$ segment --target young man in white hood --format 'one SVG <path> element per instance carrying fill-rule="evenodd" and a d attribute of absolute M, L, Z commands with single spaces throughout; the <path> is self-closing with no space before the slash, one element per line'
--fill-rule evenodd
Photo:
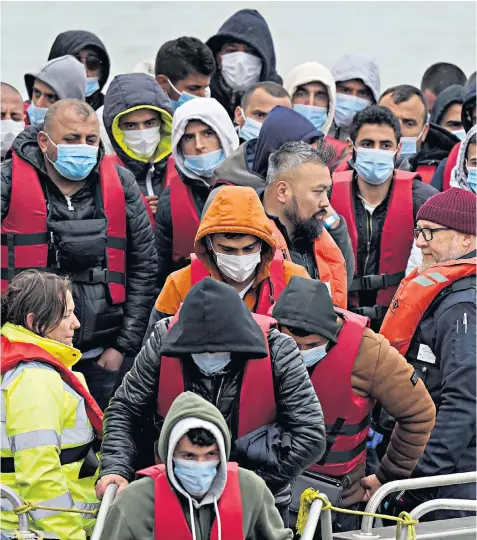
<path fill-rule="evenodd" d="M 172 134 L 172 155 L 177 173 L 161 195 L 156 216 L 155 238 L 159 262 L 158 275 L 158 284 L 161 288 L 168 275 L 173 271 L 182 267 L 192 251 L 203 207 L 212 187 L 214 171 L 218 165 L 232 153 L 239 145 L 238 135 L 225 109 L 214 98 L 195 98 L 185 103 L 177 109 L 173 117 Z"/>
<path fill-rule="evenodd" d="M 317 130 L 322 132 L 325 136 L 325 141 L 335 150 L 336 158 L 330 166 L 332 172 L 334 163 L 339 162 L 344 159 L 348 152 L 346 143 L 328 135 L 335 115 L 336 101 L 336 86 L 332 73 L 324 66 L 316 62 L 307 62 L 296 67 L 286 76 L 284 84 L 285 88 L 291 96 L 294 110 L 301 114 L 311 122 Z"/>
<path fill-rule="evenodd" d="M 251 471 L 238 467 L 236 463 L 229 462 L 231 446 L 230 432 L 223 416 L 216 407 L 194 393 L 188 392 L 178 395 L 165 418 L 158 445 L 159 456 L 164 464 L 140 471 L 141 480 L 134 482 L 118 495 L 108 513 L 101 538 L 105 540 L 151 540 L 158 538 L 181 540 L 233 539 L 256 540 L 290 540 L 294 537 L 292 531 L 284 527 L 272 495 L 264 481 Z"/>

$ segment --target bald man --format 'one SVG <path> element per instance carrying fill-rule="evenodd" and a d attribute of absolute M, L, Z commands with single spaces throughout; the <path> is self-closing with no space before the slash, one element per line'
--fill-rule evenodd
<path fill-rule="evenodd" d="M 75 369 L 84 373 L 91 393 L 103 409 L 107 406 L 119 368 L 125 357 L 131 358 L 139 351 L 154 299 L 157 264 L 153 234 L 146 208 L 134 176 L 124 168 L 102 162 L 104 151 L 100 143 L 98 120 L 92 108 L 82 100 L 59 100 L 49 108 L 43 125 L 30 126 L 14 140 L 11 157 L 2 164 L 1 203 L 2 233 L 13 240 L 8 245 L 8 256 L 2 258 L 2 287 L 2 293 L 14 275 L 24 269 L 32 267 L 67 274 L 71 277 L 77 316 L 82 326 L 74 335 L 74 345 L 84 353 Z"/>
<path fill-rule="evenodd" d="M 24 114 L 24 104 L 20 92 L 12 86 L 6 83 L 2 82 L 0 91 L 1 113 L 0 136 L 1 160 L 3 161 L 15 138 L 20 133 L 25 129 Z"/>

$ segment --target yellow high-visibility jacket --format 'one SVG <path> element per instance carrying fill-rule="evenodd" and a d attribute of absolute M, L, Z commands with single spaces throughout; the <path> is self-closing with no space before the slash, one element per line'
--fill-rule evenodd
<path fill-rule="evenodd" d="M 59 373 L 50 365 L 37 361 L 19 364 L 3 375 L 1 382 L 1 458 L 13 458 L 14 472 L 1 474 L 1 482 L 16 491 L 24 500 L 44 506 L 90 510 L 100 508 L 94 487 L 98 474 L 98 470 L 91 476 L 78 479 L 83 460 L 61 465 L 60 454 L 62 450 L 83 446 L 94 439 L 94 431 L 87 416 L 83 398 L 63 381 Z M 63 540 L 85 540 L 87 531 L 89 535 L 95 521 L 91 515 L 47 510 L 36 510 L 30 513 L 33 518 L 32 527 L 56 533 Z M 37 335 L 21 326 L 5 323 L 0 333 L 12 342 L 30 343 L 40 347 L 70 369 L 82 355 L 77 349 Z M 18 519 L 12 511 L 12 505 L 5 499 L 1 499 L 1 520 L 3 528 L 17 529 Z M 86 386 L 83 376 L 77 372 L 78 379 Z"/>

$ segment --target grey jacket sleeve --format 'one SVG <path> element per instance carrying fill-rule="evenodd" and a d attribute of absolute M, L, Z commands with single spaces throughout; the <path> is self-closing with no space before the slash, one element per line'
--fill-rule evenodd
<path fill-rule="evenodd" d="M 345 219 L 340 215 L 340 223 L 337 228 L 328 230 L 331 236 L 341 251 L 345 260 L 347 273 L 347 281 L 348 289 L 350 288 L 354 277 L 355 263 L 351 241 L 349 236 L 348 229 Z"/>
<path fill-rule="evenodd" d="M 260 469 L 256 471 L 265 481 L 273 493 L 280 490 L 312 464 L 318 462 L 325 450 L 326 442 L 326 434 L 322 409 L 297 346 L 293 339 L 274 329 L 269 333 L 269 344 L 273 367 L 276 404 L 276 423 L 291 437 L 291 446 L 288 452 L 278 456 L 278 466 L 272 470 Z"/>
<path fill-rule="evenodd" d="M 1 218 L 2 222 L 8 213 L 10 201 L 12 184 L 12 160 L 5 160 L 1 165 Z"/>

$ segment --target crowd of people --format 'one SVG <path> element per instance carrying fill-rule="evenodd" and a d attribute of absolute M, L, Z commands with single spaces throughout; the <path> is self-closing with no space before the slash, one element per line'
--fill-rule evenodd
<path fill-rule="evenodd" d="M 283 79 L 277 72 L 272 32 L 258 10 L 245 9 L 233 14 L 205 44 L 195 37 L 179 37 L 160 46 L 154 62 L 148 60 L 109 81 L 110 61 L 105 44 L 90 31 L 72 30 L 57 35 L 44 65 L 25 75 L 26 102 L 19 89 L 1 81 L 1 217 L 2 359 L 1 370 L 2 482 L 31 504 L 31 528 L 56 533 L 61 540 L 84 540 L 91 535 L 97 509 L 108 485 L 119 486 L 101 536 L 102 540 L 205 539 L 292 540 L 302 491 L 309 486 L 327 494 L 334 506 L 358 511 L 382 485 L 393 480 L 474 471 L 476 456 L 476 202 L 477 178 L 476 73 L 467 77 L 456 65 L 440 62 L 425 70 L 420 88 L 407 84 L 381 89 L 379 67 L 372 58 L 351 52 L 329 69 L 315 60 L 298 65 Z M 475 483 L 396 493 L 389 496 L 381 511 L 396 516 L 431 498 L 476 499 Z M 334 532 L 359 529 L 358 515 L 335 513 Z M 15 529 L 17 519 L 11 502 L 1 499 L 2 527 Z M 469 515 L 465 512 L 441 510 L 425 517 L 438 520 Z"/>

